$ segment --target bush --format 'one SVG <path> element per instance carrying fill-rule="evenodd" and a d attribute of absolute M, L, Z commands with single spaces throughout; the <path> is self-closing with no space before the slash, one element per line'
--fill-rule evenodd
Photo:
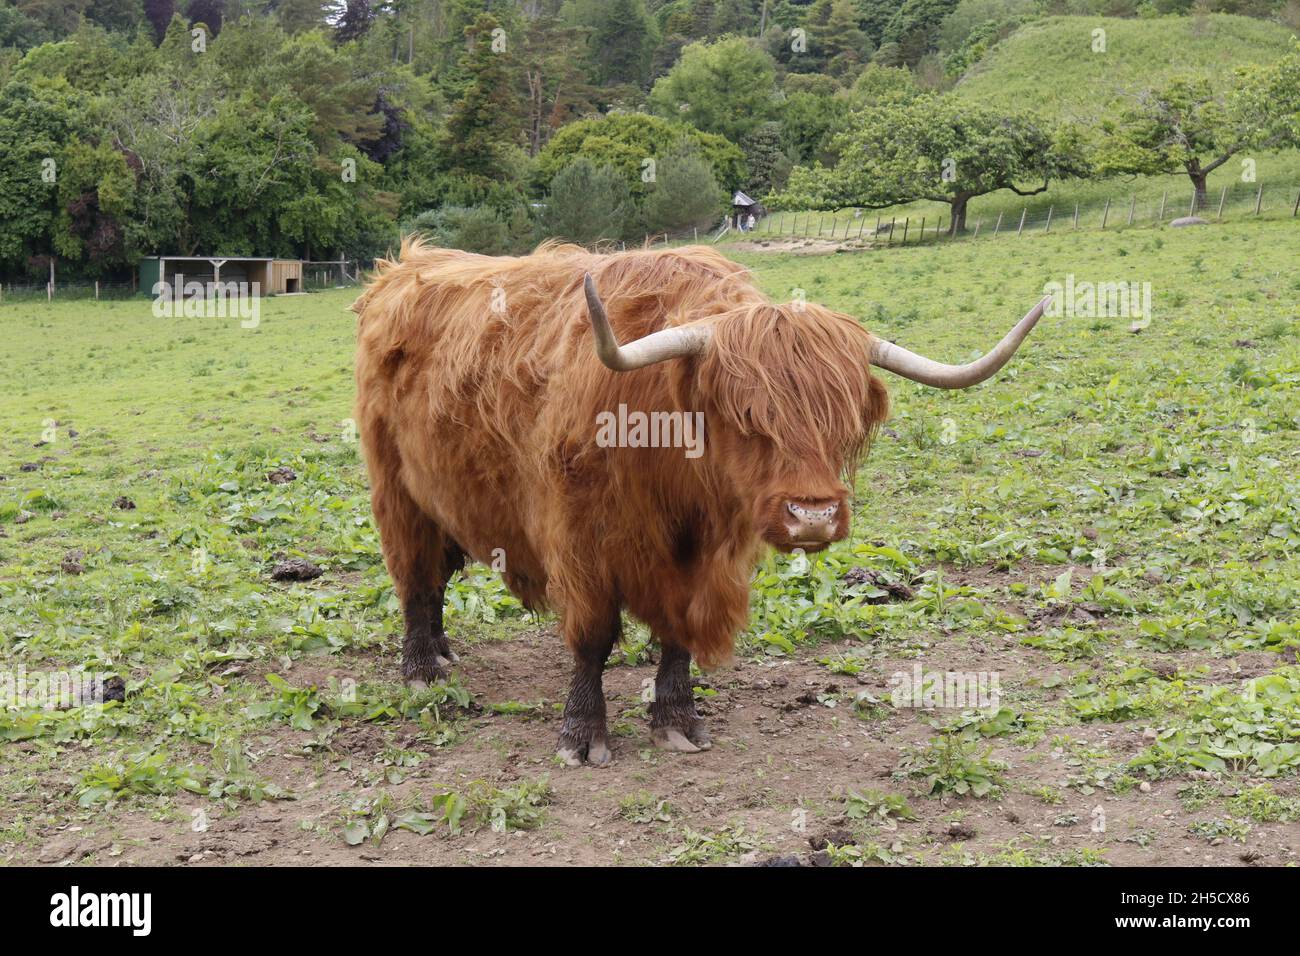
<path fill-rule="evenodd" d="M 642 210 L 646 228 L 652 233 L 677 231 L 698 227 L 708 228 L 720 217 L 726 197 L 719 186 L 707 161 L 694 153 L 681 153 L 669 157 L 659 166 L 656 183 L 645 200 Z"/>
<path fill-rule="evenodd" d="M 565 167 L 552 179 L 546 205 L 539 218 L 540 229 L 544 236 L 564 239 L 583 244 L 590 244 L 603 239 L 620 239 L 626 234 L 635 214 L 635 207 L 628 187 L 622 175 L 612 167 L 598 166 L 581 157 Z"/>
<path fill-rule="evenodd" d="M 422 233 L 438 246 L 491 255 L 502 255 L 510 253 L 515 244 L 512 240 L 511 229 L 492 209 L 482 206 L 445 206 L 439 209 L 427 211 L 416 217 L 409 225 L 410 230 Z"/>

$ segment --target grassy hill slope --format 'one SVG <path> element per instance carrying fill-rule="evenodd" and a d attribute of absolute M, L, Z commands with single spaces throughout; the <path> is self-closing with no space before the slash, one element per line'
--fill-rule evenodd
<path fill-rule="evenodd" d="M 1093 120 L 1126 92 L 1145 87 L 1174 75 L 1190 73 L 1230 78 L 1234 67 L 1273 60 L 1289 51 L 1291 31 L 1281 25 L 1233 15 L 1211 15 L 1202 17 L 1168 17 L 1148 20 L 1093 17 L 1054 17 L 1030 23 L 998 45 L 961 79 L 954 94 L 971 101 L 1018 108 L 1028 107 L 1065 119 Z M 1093 52 L 1093 29 L 1105 29 L 1105 52 Z"/>

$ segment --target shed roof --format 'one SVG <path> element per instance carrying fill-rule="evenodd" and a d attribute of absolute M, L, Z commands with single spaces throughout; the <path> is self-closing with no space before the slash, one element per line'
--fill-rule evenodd
<path fill-rule="evenodd" d="M 738 190 L 734 195 L 732 201 L 734 206 L 750 206 L 759 205 L 756 201 L 743 192 Z"/>

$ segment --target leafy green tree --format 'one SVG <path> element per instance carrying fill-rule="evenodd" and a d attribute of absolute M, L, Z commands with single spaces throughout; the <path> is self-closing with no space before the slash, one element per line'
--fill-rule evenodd
<path fill-rule="evenodd" d="M 769 117 L 773 107 L 775 68 L 772 58 L 748 39 L 730 37 L 711 43 L 693 43 L 685 48 L 676 66 L 655 84 L 649 99 L 653 111 L 665 117 L 685 120 L 703 131 L 720 135 L 737 142 Z"/>
<path fill-rule="evenodd" d="M 511 224 L 496 211 L 486 206 L 469 207 L 448 205 L 420 214 L 410 224 L 408 230 L 424 234 L 430 241 L 443 248 L 454 248 L 487 255 L 505 255 L 515 250 L 517 243 Z"/>
<path fill-rule="evenodd" d="M 1058 133 L 1030 114 L 1008 113 L 957 102 L 949 98 L 924 95 L 909 101 L 883 103 L 852 114 L 848 129 L 837 135 L 831 147 L 840 159 L 834 168 L 801 167 L 793 171 L 787 189 L 777 201 L 786 208 L 840 208 L 848 206 L 879 208 L 922 199 L 951 205 L 951 234 L 964 230 L 968 200 L 1003 188 L 1024 196 L 1046 191 L 1052 179 L 1085 173 L 1076 137 L 1068 131 Z"/>
<path fill-rule="evenodd" d="M 723 137 L 702 132 L 690 125 L 640 113 L 620 113 L 569 124 L 557 133 L 537 157 L 536 174 L 542 183 L 547 183 L 574 160 L 581 157 L 617 169 L 636 199 L 644 196 L 656 166 L 665 157 L 692 146 L 710 163 L 716 179 L 727 188 L 738 186 L 744 179 L 744 160 L 740 149 Z"/>
<path fill-rule="evenodd" d="M 648 194 L 642 206 L 642 214 L 645 226 L 652 233 L 666 232 L 671 233 L 698 227 L 707 228 L 714 224 L 722 214 L 727 197 L 717 183 L 709 163 L 694 153 L 688 152 L 668 156 L 660 166 L 655 184 Z"/>
<path fill-rule="evenodd" d="M 770 121 L 756 128 L 741 143 L 745 156 L 748 176 L 743 188 L 754 197 L 762 197 L 784 186 L 796 160 L 792 150 L 784 145 L 781 123 Z"/>
<path fill-rule="evenodd" d="M 52 232 L 53 247 L 61 257 L 83 263 L 86 272 L 92 275 L 103 275 L 115 268 L 129 264 L 123 223 L 130 214 L 136 182 L 123 155 L 106 142 L 93 146 L 77 140 L 70 143 L 64 152 L 58 183 L 59 215 Z"/>
<path fill-rule="evenodd" d="M 1198 209 L 1207 204 L 1207 176 L 1246 148 L 1276 149 L 1300 143 L 1300 53 L 1293 53 L 1275 63 L 1242 71 L 1238 87 L 1218 90 L 1212 82 L 1203 78 L 1178 78 L 1157 89 L 1141 91 L 1117 119 L 1105 121 L 1094 161 L 1100 174 L 1166 173 L 1183 170 L 1192 182 Z"/>
<path fill-rule="evenodd" d="M 543 235 L 585 244 L 625 237 L 635 212 L 635 206 L 626 182 L 617 170 L 606 166 L 598 167 L 586 158 L 578 158 L 553 178 L 539 222 Z"/>
<path fill-rule="evenodd" d="M 779 109 L 783 145 L 795 157 L 797 162 L 830 161 L 829 146 L 835 134 L 843 127 L 851 110 L 851 103 L 842 96 L 799 91 L 786 96 Z"/>
<path fill-rule="evenodd" d="M 658 38 L 657 25 L 646 9 L 644 0 L 570 0 L 564 7 L 565 19 L 573 26 L 590 28 L 588 48 L 594 81 L 603 86 L 623 84 L 640 88 L 648 82 L 650 65 Z"/>
<path fill-rule="evenodd" d="M 883 27 L 880 38 L 880 44 L 897 44 L 900 61 L 910 66 L 915 65 L 923 55 L 936 47 L 942 22 L 957 7 L 957 0 L 903 0 Z"/>
<path fill-rule="evenodd" d="M 513 121 L 520 113 L 509 52 L 493 48 L 498 38 L 493 32 L 500 28 L 499 20 L 488 14 L 482 14 L 466 31 L 468 49 L 461 61 L 462 70 L 468 79 L 447 120 L 446 151 L 450 171 L 484 185 L 511 174 L 513 170 L 509 156 L 510 148 L 518 146 L 519 132 Z"/>
<path fill-rule="evenodd" d="M 808 9 L 805 24 L 810 36 L 812 59 L 818 69 L 839 76 L 854 72 L 867 62 L 874 50 L 874 44 L 864 31 L 860 29 L 858 12 L 852 0 L 816 0 Z"/>
<path fill-rule="evenodd" d="M 24 78 L 13 79 L 0 90 L 0 153 L 5 159 L 0 165 L 0 265 L 19 271 L 25 270 L 30 258 L 54 252 L 53 241 L 60 209 L 58 178 L 64 169 L 66 150 L 85 129 L 84 117 L 86 105 L 83 98 L 64 79 Z"/>

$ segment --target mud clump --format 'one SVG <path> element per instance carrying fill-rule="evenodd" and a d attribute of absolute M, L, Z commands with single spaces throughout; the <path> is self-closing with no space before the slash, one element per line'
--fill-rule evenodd
<path fill-rule="evenodd" d="M 321 568 L 313 563 L 301 558 L 294 558 L 276 564 L 272 570 L 271 576 L 274 581 L 309 581 L 321 576 L 323 572 Z"/>

